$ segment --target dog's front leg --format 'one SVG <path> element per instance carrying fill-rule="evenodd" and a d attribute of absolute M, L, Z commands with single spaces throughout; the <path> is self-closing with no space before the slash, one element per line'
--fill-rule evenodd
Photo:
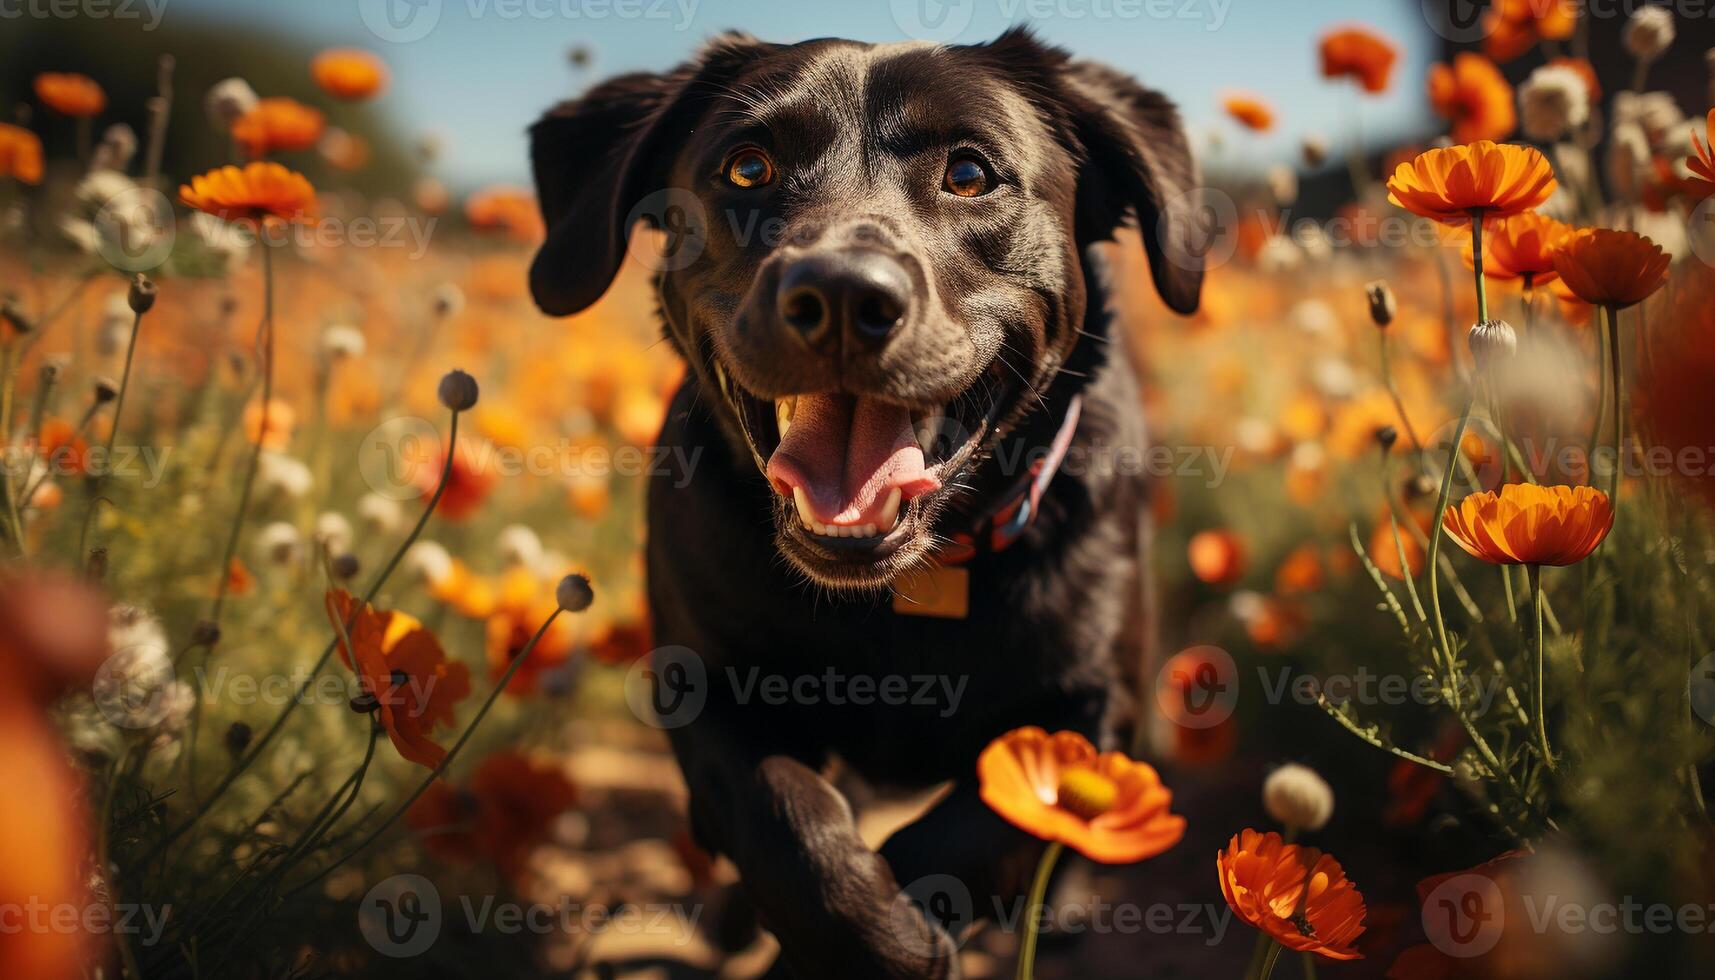
<path fill-rule="evenodd" d="M 849 804 L 827 780 L 799 759 L 742 745 L 708 717 L 676 733 L 675 743 L 690 785 L 694 827 L 704 847 L 728 855 L 738 867 L 746 893 L 782 946 L 782 961 L 798 978 L 901 978 L 957 978 L 956 948 L 945 932 L 927 923 L 909 897 L 903 894 L 885 861 L 861 841 Z"/>

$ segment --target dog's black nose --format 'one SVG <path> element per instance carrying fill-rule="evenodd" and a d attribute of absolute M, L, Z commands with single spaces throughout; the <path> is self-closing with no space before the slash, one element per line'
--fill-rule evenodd
<path fill-rule="evenodd" d="M 829 354 L 843 345 L 847 351 L 879 348 L 894 329 L 905 320 L 911 300 L 911 279 L 899 262 L 882 252 L 865 249 L 843 249 L 819 252 L 796 259 L 785 269 L 779 285 L 778 308 L 782 321 L 815 349 Z"/>

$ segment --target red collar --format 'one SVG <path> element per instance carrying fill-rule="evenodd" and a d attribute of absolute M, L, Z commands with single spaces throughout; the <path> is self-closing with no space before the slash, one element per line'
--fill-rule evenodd
<path fill-rule="evenodd" d="M 1046 454 L 1034 460 L 1012 493 L 1003 496 L 998 503 L 979 514 L 972 523 L 969 531 L 957 532 L 935 550 L 935 561 L 942 565 L 962 564 L 982 553 L 998 553 L 1013 544 L 1036 518 L 1043 494 L 1064 461 L 1081 415 L 1081 395 L 1073 395 L 1063 420 Z"/>

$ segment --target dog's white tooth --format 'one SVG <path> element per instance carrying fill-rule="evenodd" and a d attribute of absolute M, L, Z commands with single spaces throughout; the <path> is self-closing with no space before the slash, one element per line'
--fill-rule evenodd
<path fill-rule="evenodd" d="M 875 536 L 877 532 L 877 526 L 874 524 L 866 524 L 861 529 L 859 536 L 866 538 Z"/>
<path fill-rule="evenodd" d="M 902 490 L 897 487 L 892 488 L 879 516 L 875 527 L 883 533 L 890 532 L 896 526 L 898 514 L 902 501 Z"/>
<path fill-rule="evenodd" d="M 809 502 L 806 491 L 801 487 L 793 487 L 793 498 L 796 509 L 801 521 L 806 528 L 812 528 L 815 523 L 814 514 Z"/>
<path fill-rule="evenodd" d="M 776 400 L 776 414 L 778 434 L 784 440 L 795 412 L 795 398 Z"/>

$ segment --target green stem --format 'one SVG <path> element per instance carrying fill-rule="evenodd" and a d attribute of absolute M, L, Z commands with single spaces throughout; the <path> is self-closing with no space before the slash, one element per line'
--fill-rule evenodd
<path fill-rule="evenodd" d="M 1278 942 L 1270 941 L 1268 950 L 1257 976 L 1257 980 L 1269 980 L 1282 951 L 1283 947 Z"/>
<path fill-rule="evenodd" d="M 1597 451 L 1601 441 L 1601 435 L 1606 425 L 1610 387 L 1608 381 L 1610 355 L 1608 334 L 1598 326 L 1597 336 L 1598 358 L 1598 409 L 1588 442 L 1587 457 L 1587 476 L 1593 486 L 1596 480 L 1596 467 Z"/>
<path fill-rule="evenodd" d="M 229 571 L 240 539 L 264 447 L 269 418 L 273 379 L 273 352 L 274 348 L 272 247 L 264 244 L 261 250 L 264 273 L 264 314 L 259 330 L 262 349 L 262 387 L 260 395 L 261 412 L 255 448 L 246 469 L 236 513 L 216 574 L 218 585 L 209 619 L 218 626 L 229 588 Z"/>
<path fill-rule="evenodd" d="M 1034 965 L 1040 921 L 1047 888 L 1053 868 L 1063 849 L 1061 842 L 1051 842 L 1044 851 L 1038 863 L 1025 908 L 1024 932 L 1021 941 L 1015 980 L 1031 980 L 1034 976 Z"/>
<path fill-rule="evenodd" d="M 135 311 L 113 413 L 104 445 L 101 467 L 92 478 L 89 495 L 90 499 L 89 508 L 93 510 L 112 465 L 113 449 L 122 417 L 143 314 Z M 86 520 L 79 540 L 78 555 L 80 561 L 86 555 L 87 535 L 91 522 Z"/>
<path fill-rule="evenodd" d="M 1455 429 L 1431 525 L 1429 546 L 1426 562 L 1429 579 L 1430 608 L 1437 642 L 1441 647 L 1449 672 L 1449 689 L 1457 696 L 1456 660 L 1449 640 L 1439 599 L 1439 558 L 1441 542 L 1444 537 L 1442 522 L 1450 500 L 1456 464 L 1462 449 L 1462 442 L 1476 399 L 1476 391 L 1472 389 Z"/>
<path fill-rule="evenodd" d="M 1617 517 L 1619 502 L 1618 496 L 1624 463 L 1625 413 L 1625 394 L 1622 347 L 1618 324 L 1619 310 L 1614 306 L 1607 306 L 1607 335 L 1611 352 L 1610 361 L 1612 376 L 1614 408 L 1615 455 L 1609 495 Z"/>
<path fill-rule="evenodd" d="M 1541 569 L 1539 565 L 1531 564 L 1526 566 L 1533 597 L 1534 614 L 1535 654 L 1534 664 L 1536 675 L 1534 699 L 1534 713 L 1539 747 L 1546 766 L 1553 772 L 1555 767 L 1548 736 L 1545 717 L 1544 623 L 1543 608 L 1543 591 L 1541 581 Z"/>
<path fill-rule="evenodd" d="M 1482 229 L 1483 213 L 1481 209 L 1474 209 L 1471 213 L 1471 221 L 1473 244 L 1473 262 L 1477 303 L 1477 321 L 1480 323 L 1489 321 L 1485 279 L 1483 271 L 1483 248 Z"/>

